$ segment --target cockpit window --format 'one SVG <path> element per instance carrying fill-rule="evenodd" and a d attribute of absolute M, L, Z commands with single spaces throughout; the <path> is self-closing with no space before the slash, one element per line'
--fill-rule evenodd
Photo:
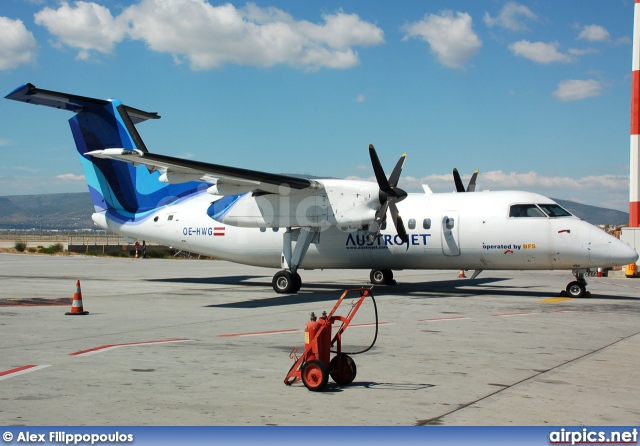
<path fill-rule="evenodd" d="M 569 217 L 573 215 L 560 206 L 556 204 L 540 204 L 538 205 L 550 218 L 563 217 Z"/>
<path fill-rule="evenodd" d="M 510 206 L 509 217 L 514 217 L 518 218 L 523 217 L 534 217 L 543 218 L 547 216 L 534 204 L 518 204 Z"/>

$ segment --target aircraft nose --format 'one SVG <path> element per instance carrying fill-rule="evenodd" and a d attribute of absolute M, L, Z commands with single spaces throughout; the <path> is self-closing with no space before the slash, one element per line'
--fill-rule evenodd
<path fill-rule="evenodd" d="M 639 256 L 637 252 L 632 248 L 628 245 L 616 239 L 617 243 L 612 244 L 610 253 L 612 262 L 616 264 L 621 266 L 630 264 L 634 263 L 638 260 Z"/>

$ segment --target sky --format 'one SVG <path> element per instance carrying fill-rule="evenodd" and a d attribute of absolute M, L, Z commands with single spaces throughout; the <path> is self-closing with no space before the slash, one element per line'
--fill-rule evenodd
<path fill-rule="evenodd" d="M 525 190 L 581 203 L 628 211 L 631 72 L 634 1 L 630 0 L 540 0 L 518 1 L 433 0 L 390 2 L 363 0 L 310 2 L 275 0 L 224 3 L 211 0 L 1 0 L 0 5 L 0 98 L 29 81 L 40 88 L 105 99 L 115 98 L 132 107 L 161 114 L 162 119 L 140 123 L 138 130 L 151 152 L 267 172 L 374 180 L 367 145 L 374 144 L 388 175 L 403 152 L 408 154 L 399 187 L 418 193 L 426 183 L 435 193 L 455 190 L 451 171 L 456 166 L 465 180 L 479 168 L 478 190 Z M 0 196 L 87 191 L 68 125 L 72 113 L 0 99 Z"/>

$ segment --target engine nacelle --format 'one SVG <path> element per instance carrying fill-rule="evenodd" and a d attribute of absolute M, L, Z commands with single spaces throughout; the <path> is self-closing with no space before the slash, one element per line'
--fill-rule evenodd
<path fill-rule="evenodd" d="M 232 205 L 225 209 L 216 209 L 209 213 L 223 223 L 235 226 L 246 227 L 317 227 L 340 226 L 361 226 L 369 224 L 375 218 L 375 210 L 379 207 L 378 188 L 376 184 L 368 182 L 362 182 L 347 186 L 340 180 L 323 180 L 325 188 L 316 192 L 291 190 L 289 194 L 265 194 L 259 195 L 247 194 L 238 198 Z"/>

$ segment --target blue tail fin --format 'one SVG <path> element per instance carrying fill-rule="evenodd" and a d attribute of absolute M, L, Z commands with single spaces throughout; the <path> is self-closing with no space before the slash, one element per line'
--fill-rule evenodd
<path fill-rule="evenodd" d="M 87 152 L 110 148 L 138 149 L 144 152 L 148 151 L 134 125 L 149 119 L 160 119 L 156 113 L 149 113 L 126 106 L 117 100 L 102 100 L 39 89 L 31 84 L 26 84 L 13 91 L 5 98 L 34 104 L 67 110 L 77 113 L 69 122 L 77 150 L 80 156 L 86 179 L 96 212 L 107 211 L 110 218 L 122 223 L 142 220 L 155 209 L 204 190 L 210 185 L 200 182 L 190 182 L 178 184 L 165 184 L 159 181 L 160 172 L 151 172 L 144 166 L 136 166 L 123 162 L 86 156 Z"/>

